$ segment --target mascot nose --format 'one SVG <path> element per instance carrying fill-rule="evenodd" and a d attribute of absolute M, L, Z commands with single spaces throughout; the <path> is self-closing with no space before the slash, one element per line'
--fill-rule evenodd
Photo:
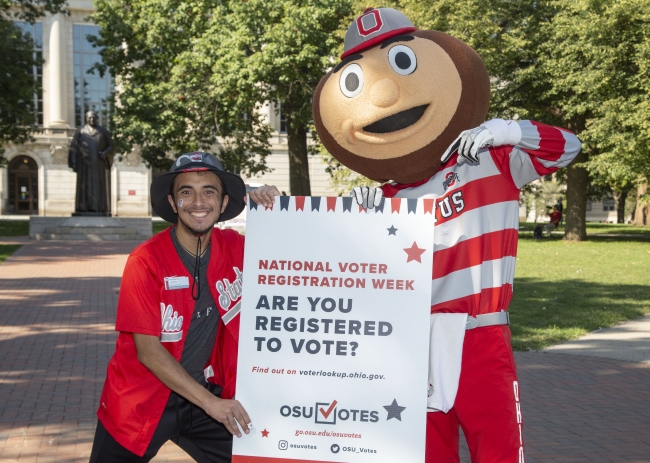
<path fill-rule="evenodd" d="M 371 92 L 371 100 L 374 105 L 382 108 L 391 106 L 396 103 L 399 97 L 399 89 L 395 82 L 392 79 L 384 78 L 377 81 L 372 85 Z"/>

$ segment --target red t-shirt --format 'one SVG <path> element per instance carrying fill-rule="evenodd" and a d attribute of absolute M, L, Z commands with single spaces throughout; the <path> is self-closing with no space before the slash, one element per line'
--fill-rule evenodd
<path fill-rule="evenodd" d="M 549 214 L 550 219 L 550 223 L 552 223 L 556 225 L 556 227 L 559 223 L 562 217 L 562 213 L 558 211 L 557 211 Z"/>
<path fill-rule="evenodd" d="M 119 332 L 115 352 L 108 365 L 107 374 L 98 409 L 98 418 L 116 441 L 135 454 L 142 456 L 149 444 L 161 417 L 171 391 L 139 362 L 132 332 L 160 337 L 162 345 L 180 362 L 195 303 L 191 294 L 192 277 L 177 254 L 168 228 L 136 248 L 129 257 L 123 274 L 117 310 L 116 328 Z M 221 319 L 211 365 L 215 369 L 212 381 L 224 387 L 222 397 L 232 397 L 236 377 L 237 345 L 239 328 L 238 303 L 241 297 L 244 238 L 235 231 L 215 229 L 211 237 L 211 254 L 207 272 L 209 286 L 220 313 Z"/>

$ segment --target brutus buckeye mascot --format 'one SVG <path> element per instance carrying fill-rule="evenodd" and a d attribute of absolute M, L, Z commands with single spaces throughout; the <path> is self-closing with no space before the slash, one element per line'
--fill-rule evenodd
<path fill-rule="evenodd" d="M 474 463 L 524 462 L 520 393 L 510 339 L 508 308 L 512 296 L 518 234 L 519 196 L 521 186 L 569 164 L 580 150 L 580 141 L 568 131 L 532 121 L 485 120 L 488 111 L 490 90 L 488 73 L 480 57 L 464 42 L 437 31 L 419 31 L 401 12 L 389 8 L 369 9 L 353 22 L 347 31 L 342 59 L 319 83 L 313 99 L 314 122 L 323 144 L 334 157 L 353 170 L 384 184 L 381 188 L 356 188 L 353 192 L 359 203 L 369 208 L 379 204 L 382 196 L 405 198 L 436 198 L 436 219 L 431 309 L 432 327 L 427 434 L 427 462 L 458 462 L 459 425 L 463 428 Z"/>

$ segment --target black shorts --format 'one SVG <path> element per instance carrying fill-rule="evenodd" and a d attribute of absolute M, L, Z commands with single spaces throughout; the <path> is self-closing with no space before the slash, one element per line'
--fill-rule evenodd
<path fill-rule="evenodd" d="M 225 426 L 213 419 L 200 408 L 178 395 L 172 392 L 152 439 L 144 455 L 140 457 L 125 448 L 114 439 L 99 420 L 97 426 L 90 458 L 90 463 L 149 462 L 169 439 L 175 443 L 199 463 L 209 462 L 228 463 L 232 460 L 232 436 Z"/>

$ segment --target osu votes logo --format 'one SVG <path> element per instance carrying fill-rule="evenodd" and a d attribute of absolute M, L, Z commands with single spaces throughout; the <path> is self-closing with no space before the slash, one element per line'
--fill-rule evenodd
<path fill-rule="evenodd" d="M 379 421 L 379 411 L 348 408 L 341 408 L 336 400 L 329 402 L 316 402 L 314 406 L 302 406 L 298 405 L 294 406 L 284 405 L 280 408 L 280 413 L 282 417 L 305 418 L 310 419 L 313 417 L 315 423 L 322 424 L 330 424 L 335 425 L 339 419 L 340 421 L 371 422 L 373 423 Z"/>

